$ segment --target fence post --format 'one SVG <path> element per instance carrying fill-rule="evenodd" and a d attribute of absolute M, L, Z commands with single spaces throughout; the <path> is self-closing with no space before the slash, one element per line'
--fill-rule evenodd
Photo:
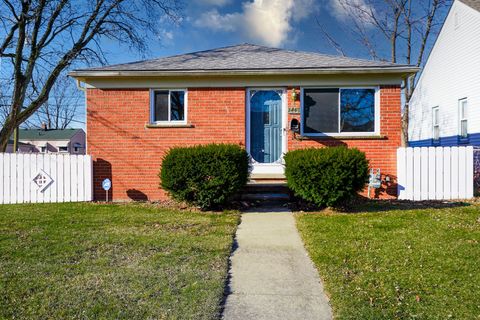
<path fill-rule="evenodd" d="M 405 192 L 406 184 L 406 148 L 398 148 L 397 151 L 397 191 L 398 199 L 406 199 L 406 190 Z"/>

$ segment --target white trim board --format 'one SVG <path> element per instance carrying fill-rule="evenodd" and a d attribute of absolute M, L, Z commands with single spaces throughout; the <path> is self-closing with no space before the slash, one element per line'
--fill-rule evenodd
<path fill-rule="evenodd" d="M 156 88 L 172 89 L 181 88 L 216 88 L 261 87 L 290 87 L 313 86 L 359 86 L 402 85 L 402 79 L 398 76 L 381 74 L 363 75 L 301 75 L 297 76 L 293 75 L 245 76 L 227 77 L 229 76 L 217 77 L 151 77 L 123 78 L 89 78 L 85 79 L 87 89 L 88 88 L 111 89 Z"/>

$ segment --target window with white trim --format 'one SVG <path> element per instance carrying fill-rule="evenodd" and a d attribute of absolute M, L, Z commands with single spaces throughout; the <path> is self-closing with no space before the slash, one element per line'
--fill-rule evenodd
<path fill-rule="evenodd" d="M 379 129 L 378 116 L 377 88 L 304 88 L 302 91 L 302 134 L 308 136 L 335 135 L 348 135 L 371 134 L 378 133 Z"/>
<path fill-rule="evenodd" d="M 468 101 L 465 97 L 464 99 L 459 100 L 459 134 L 461 138 L 467 138 L 468 136 Z"/>
<path fill-rule="evenodd" d="M 172 89 L 170 90 L 152 90 L 151 95 L 151 123 L 186 123 L 187 103 L 187 91 L 182 89 Z"/>
<path fill-rule="evenodd" d="M 68 147 L 66 146 L 60 146 L 59 148 L 59 152 L 68 152 Z"/>
<path fill-rule="evenodd" d="M 437 106 L 432 108 L 432 127 L 433 133 L 432 131 L 433 141 L 434 141 L 438 142 L 440 138 L 440 121 L 439 117 L 440 117 L 439 111 L 439 107 Z"/>

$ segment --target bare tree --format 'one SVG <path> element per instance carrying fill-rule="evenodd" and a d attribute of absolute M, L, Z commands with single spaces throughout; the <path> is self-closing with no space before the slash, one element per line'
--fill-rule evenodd
<path fill-rule="evenodd" d="M 365 48 L 370 56 L 376 60 L 385 60 L 395 63 L 412 64 L 419 67 L 423 65 L 426 55 L 428 46 L 432 37 L 436 35 L 443 21 L 444 13 L 453 0 L 332 0 L 342 11 L 348 21 L 348 30 L 355 40 Z M 417 74 L 405 80 L 404 94 L 406 103 L 403 109 L 402 118 L 402 142 L 404 146 L 408 140 L 408 116 L 409 108 L 408 103 L 414 88 Z M 325 30 L 324 26 L 320 25 L 323 35 L 330 44 L 334 43 L 333 47 L 338 51 L 340 46 L 339 41 L 333 41 L 334 37 Z"/>
<path fill-rule="evenodd" d="M 0 81 L 0 88 L 1 86 L 2 90 L 0 90 L 0 124 L 3 128 L 3 125 L 8 116 L 8 109 L 9 111 L 8 104 L 8 97 L 6 94 L 7 90 L 1 85 L 3 85 Z"/>
<path fill-rule="evenodd" d="M 158 39 L 158 24 L 167 21 L 165 17 L 175 21 L 181 8 L 178 0 L 0 0 L 0 27 L 5 35 L 0 41 L 0 58 L 8 58 L 10 65 L 7 69 L 12 87 L 8 115 L 0 132 L 0 151 L 5 151 L 8 139 L 16 127 L 25 121 L 49 100 L 50 93 L 59 75 L 75 62 L 105 62 L 105 56 L 99 44 L 102 39 L 110 39 L 129 46 L 130 48 L 145 52 L 149 39 Z"/>
<path fill-rule="evenodd" d="M 39 108 L 35 114 L 36 116 L 36 121 L 37 125 L 42 124 L 46 124 L 47 129 L 66 129 L 70 124 L 78 122 L 79 121 L 74 119 L 79 115 L 78 107 L 82 102 L 83 95 L 81 93 L 75 86 L 73 81 L 64 75 L 58 78 L 51 91 L 49 100 Z"/>

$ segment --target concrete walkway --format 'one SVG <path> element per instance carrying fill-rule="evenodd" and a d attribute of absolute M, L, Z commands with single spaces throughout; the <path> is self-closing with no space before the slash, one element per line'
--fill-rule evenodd
<path fill-rule="evenodd" d="M 332 319 L 332 313 L 320 279 L 317 272 L 309 258 L 296 228 L 293 214 L 287 209 L 273 209 L 262 212 L 247 212 L 242 215 L 242 221 L 236 233 L 236 246 L 231 259 L 230 279 L 227 297 L 223 314 L 223 318 L 227 320 L 244 319 L 290 319 Z"/>

